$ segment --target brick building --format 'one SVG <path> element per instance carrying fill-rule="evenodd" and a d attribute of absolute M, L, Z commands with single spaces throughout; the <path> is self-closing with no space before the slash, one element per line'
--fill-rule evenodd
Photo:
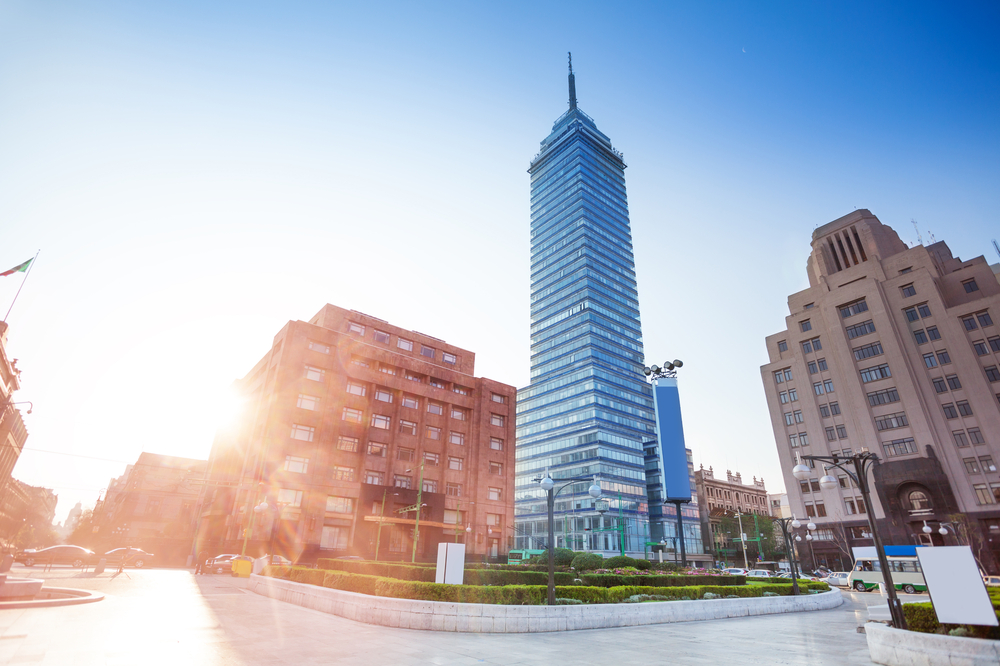
<path fill-rule="evenodd" d="M 291 321 L 275 336 L 272 348 L 235 387 L 248 406 L 233 428 L 218 433 L 210 456 L 208 477 L 202 501 L 199 543 L 240 553 L 245 539 L 250 542 L 248 553 L 279 552 L 300 562 L 351 554 L 380 559 L 411 559 L 417 504 L 421 505 L 417 559 L 434 559 L 439 541 L 465 541 L 471 557 L 503 557 L 512 542 L 515 388 L 474 375 L 475 354 L 428 335 L 404 329 L 361 313 L 327 305 L 309 321 Z"/>
<path fill-rule="evenodd" d="M 792 514 L 811 517 L 818 527 L 813 547 L 817 564 L 840 567 L 850 563 L 851 546 L 870 546 L 866 511 L 874 510 L 886 544 L 938 543 L 971 545 L 984 567 L 994 568 L 1000 552 L 1000 402 L 1000 281 L 983 256 L 962 261 L 943 242 L 910 247 L 864 208 L 814 230 L 807 268 L 810 287 L 789 297 L 786 329 L 765 339 L 770 362 L 760 368 Z M 790 474 L 797 454 L 846 455 L 865 450 L 877 453 L 881 462 L 873 469 L 875 495 L 869 508 L 847 476 L 834 468 L 840 487 L 822 490 L 818 480 L 825 472 L 816 467 L 814 477 L 800 482 Z M 922 532 L 925 521 L 934 530 L 928 538 Z M 937 532 L 942 525 L 949 532 L 943 539 Z"/>
<path fill-rule="evenodd" d="M 714 472 L 711 466 L 706 470 L 702 465 L 698 471 L 694 471 L 701 524 L 701 532 L 704 543 L 705 550 L 711 553 L 719 552 L 728 546 L 728 540 L 724 538 L 720 530 L 721 521 L 725 517 L 743 514 L 770 516 L 764 480 L 754 477 L 751 484 L 743 484 L 740 471 L 733 474 L 729 469 L 725 480 L 714 477 Z"/>

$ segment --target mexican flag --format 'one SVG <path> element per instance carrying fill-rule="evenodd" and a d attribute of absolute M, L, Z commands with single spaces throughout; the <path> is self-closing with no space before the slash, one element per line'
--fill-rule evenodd
<path fill-rule="evenodd" d="M 4 272 L 0 273 L 0 277 L 7 276 L 19 272 L 26 272 L 28 269 L 33 259 L 29 259 L 21 264 L 10 269 Z"/>

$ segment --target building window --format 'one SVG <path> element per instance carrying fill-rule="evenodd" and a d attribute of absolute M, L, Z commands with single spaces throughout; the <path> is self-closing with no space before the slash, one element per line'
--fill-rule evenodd
<path fill-rule="evenodd" d="M 442 356 L 443 362 L 450 364 L 457 364 L 457 357 L 453 354 L 448 353 L 443 351 Z"/>
<path fill-rule="evenodd" d="M 438 493 L 438 481 L 429 479 L 423 479 L 422 484 L 422 492 L 427 493 Z"/>
<path fill-rule="evenodd" d="M 388 375 L 395 376 L 397 372 L 396 368 L 390 365 L 384 363 L 380 363 L 378 368 L 380 372 Z"/>
<path fill-rule="evenodd" d="M 858 300 L 860 301 L 843 306 L 841 306 L 840 311 L 842 318 L 847 318 L 868 310 L 868 308 L 865 300 Z"/>
<path fill-rule="evenodd" d="M 298 394 L 297 407 L 315 412 L 318 409 L 319 399 L 315 397 L 304 394 Z"/>
<path fill-rule="evenodd" d="M 808 434 L 800 432 L 799 437 L 800 446 L 804 447 L 809 445 Z M 814 465 L 810 464 L 811 468 Z"/>
<path fill-rule="evenodd" d="M 332 465 L 330 469 L 332 473 L 332 479 L 336 481 L 346 481 L 353 482 L 355 479 L 355 469 L 351 467 Z"/>
<path fill-rule="evenodd" d="M 838 402 L 832 402 L 829 404 L 832 415 L 840 415 L 841 413 Z"/>
<path fill-rule="evenodd" d="M 432 377 L 429 381 L 430 385 L 437 388 L 446 389 L 446 384 L 441 380 Z"/>
<path fill-rule="evenodd" d="M 813 361 L 808 361 L 807 364 L 808 371 L 810 375 L 818 373 L 818 368 L 817 364 Z"/>
<path fill-rule="evenodd" d="M 973 444 L 985 444 L 985 440 L 982 435 L 980 430 L 977 426 L 977 428 L 969 428 L 968 431 L 969 437 Z"/>
<path fill-rule="evenodd" d="M 979 460 L 982 468 L 984 472 L 992 473 L 997 471 L 996 465 L 995 465 L 991 456 L 980 456 Z"/>
<path fill-rule="evenodd" d="M 812 502 L 806 502 L 805 505 L 806 515 L 811 518 L 816 516 L 815 508 Z"/>
<path fill-rule="evenodd" d="M 802 322 L 800 322 L 801 331 L 804 332 L 810 331 L 812 328 L 810 320 L 806 320 Z"/>
<path fill-rule="evenodd" d="M 941 337 L 939 332 L 936 326 L 931 326 L 927 328 L 927 334 L 929 339 L 933 341 L 939 340 Z"/>
<path fill-rule="evenodd" d="M 824 517 L 828 515 L 825 508 L 825 503 L 821 501 L 816 501 L 815 503 L 816 513 L 817 517 Z"/>
<path fill-rule="evenodd" d="M 875 332 L 876 329 L 872 320 L 868 320 L 852 326 L 847 327 L 846 330 L 849 338 L 852 339 L 866 335 Z"/>
<path fill-rule="evenodd" d="M 946 417 L 949 420 L 958 418 L 958 413 L 953 403 L 949 403 L 942 406 Z"/>
<path fill-rule="evenodd" d="M 957 375 L 950 375 L 946 377 L 946 379 L 949 386 L 952 390 L 957 390 L 962 388 L 962 386 Z"/>
<path fill-rule="evenodd" d="M 987 379 L 992 383 L 1000 381 L 1000 372 L 996 366 L 989 366 L 984 369 Z"/>
<path fill-rule="evenodd" d="M 965 432 L 965 431 L 960 430 L 953 432 L 953 437 L 955 441 L 957 447 L 961 448 L 968 447 L 970 444 Z"/>
<path fill-rule="evenodd" d="M 979 290 L 979 288 L 974 278 L 961 282 L 967 294 L 968 293 L 972 293 Z"/>
<path fill-rule="evenodd" d="M 916 291 L 912 283 L 901 287 L 901 291 L 904 298 L 911 297 L 915 295 Z"/>
<path fill-rule="evenodd" d="M 314 381 L 320 382 L 324 381 L 325 371 L 323 369 L 310 366 L 305 366 L 305 378 Z"/>
<path fill-rule="evenodd" d="M 330 347 L 324 344 L 319 343 L 312 341 L 308 341 L 307 345 L 309 350 L 316 351 L 323 354 L 330 354 Z"/>
<path fill-rule="evenodd" d="M 825 429 L 828 441 L 836 441 L 837 437 L 835 427 L 828 427 Z"/>
<path fill-rule="evenodd" d="M 370 366 L 369 362 L 365 359 L 361 357 L 356 356 L 352 356 L 351 361 L 352 364 L 363 368 L 369 368 Z"/>
<path fill-rule="evenodd" d="M 301 506 L 303 494 L 301 490 L 288 489 L 279 489 L 277 496 L 277 503 L 280 505 L 284 505 L 290 507 L 297 507 Z"/>
<path fill-rule="evenodd" d="M 795 389 L 789 389 L 788 394 L 790 402 L 794 402 L 798 400 L 797 395 L 797 390 Z"/>
<path fill-rule="evenodd" d="M 490 461 L 489 466 L 489 473 L 495 475 L 503 475 L 503 466 L 501 462 Z"/>
<path fill-rule="evenodd" d="M 394 475 L 393 484 L 396 488 L 411 489 L 412 487 L 412 476 L 400 475 L 396 474 L 398 475 Z"/>
<path fill-rule="evenodd" d="M 784 417 L 786 426 L 790 426 L 794 424 L 793 416 L 792 412 L 786 412 L 785 414 L 784 412 Z"/>
<path fill-rule="evenodd" d="M 798 443 L 798 438 L 797 434 L 793 434 L 789 436 L 789 439 L 791 448 L 798 448 L 799 444 Z"/>
<path fill-rule="evenodd" d="M 504 416 L 495 413 L 491 415 L 491 423 L 493 426 L 504 427 Z"/>
<path fill-rule="evenodd" d="M 291 430 L 291 438 L 304 441 L 311 442 L 314 440 L 315 428 L 303 425 L 293 424 Z"/>
<path fill-rule="evenodd" d="M 787 342 L 783 340 L 778 342 L 778 346 L 779 352 L 787 352 L 788 347 L 787 346 Z"/>
<path fill-rule="evenodd" d="M 404 434 L 417 435 L 417 423 L 415 422 L 404 420 L 400 420 L 399 432 Z"/>
<path fill-rule="evenodd" d="M 817 360 L 817 363 L 820 371 L 824 371 L 828 370 L 827 362 L 826 362 L 825 358 L 821 358 Z"/>
<path fill-rule="evenodd" d="M 397 338 L 397 347 L 406 351 L 413 351 L 413 342 L 402 338 Z"/>
<path fill-rule="evenodd" d="M 487 513 L 486 516 L 486 524 L 489 526 L 500 526 L 502 523 L 502 518 L 501 514 Z"/>
<path fill-rule="evenodd" d="M 923 359 L 927 368 L 937 367 L 937 361 L 934 353 L 923 354 Z"/>
<path fill-rule="evenodd" d="M 325 511 L 335 513 L 353 513 L 354 505 L 354 498 L 335 496 L 329 495 L 327 498 Z"/>
<path fill-rule="evenodd" d="M 903 438 L 883 443 L 883 448 L 887 457 L 893 457 L 916 453 L 917 449 L 915 442 L 913 438 Z"/>
<path fill-rule="evenodd" d="M 391 392 L 385 389 L 380 388 L 376 388 L 374 396 L 376 400 L 388 403 L 392 403 L 393 399 Z"/>
<path fill-rule="evenodd" d="M 989 351 L 986 345 L 983 341 L 975 341 L 974 344 L 974 348 L 978 356 L 988 355 Z"/>
<path fill-rule="evenodd" d="M 779 399 L 780 403 L 785 404 L 789 403 L 788 402 L 788 397 L 786 392 L 780 392 L 779 395 Z"/>
<path fill-rule="evenodd" d="M 928 340 L 927 336 L 923 329 L 919 329 L 913 332 L 915 339 L 918 345 L 927 344 Z"/>
<path fill-rule="evenodd" d="M 425 432 L 426 437 L 431 440 L 440 440 L 442 431 L 441 428 L 432 426 L 427 426 Z"/>
<path fill-rule="evenodd" d="M 337 446 L 338 450 L 349 452 L 357 452 L 359 449 L 359 438 L 340 435 L 338 439 Z"/>
<path fill-rule="evenodd" d="M 501 488 L 489 487 L 488 490 L 488 499 L 492 501 L 501 501 L 502 492 Z"/>
<path fill-rule="evenodd" d="M 285 459 L 283 469 L 288 472 L 305 474 L 308 470 L 309 459 L 307 458 L 288 455 Z"/>
<path fill-rule="evenodd" d="M 843 425 L 836 426 L 838 435 L 840 439 L 846 439 L 848 435 L 847 434 L 846 427 Z"/>
<path fill-rule="evenodd" d="M 491 400 L 494 402 L 504 404 L 507 402 L 505 395 L 495 393 L 491 393 Z"/>
<path fill-rule="evenodd" d="M 828 405 L 824 404 L 819 405 L 820 412 L 822 417 L 826 418 L 830 418 L 830 411 Z"/>
<path fill-rule="evenodd" d="M 352 322 L 348 322 L 348 332 L 364 337 L 366 328 L 362 325 Z"/>
<path fill-rule="evenodd" d="M 852 499 L 844 499 L 845 509 L 845 513 L 848 515 L 852 515 L 856 513 L 855 505 Z"/>
<path fill-rule="evenodd" d="M 958 401 L 956 404 L 958 411 L 962 416 L 967 417 L 972 416 L 973 414 L 970 404 L 966 401 Z"/>
<path fill-rule="evenodd" d="M 815 395 L 819 396 L 824 394 L 822 382 L 818 382 L 813 384 L 814 391 Z"/>
<path fill-rule="evenodd" d="M 803 423 L 803 415 L 801 411 L 797 410 L 793 412 L 795 423 Z"/>
<path fill-rule="evenodd" d="M 491 437 L 490 440 L 490 448 L 493 450 L 503 450 L 503 446 L 504 442 L 501 438 Z"/>
<path fill-rule="evenodd" d="M 440 403 L 428 402 L 427 405 L 427 412 L 433 414 L 439 415 L 443 415 L 443 407 Z"/>
<path fill-rule="evenodd" d="M 812 352 L 812 348 L 811 341 L 806 341 L 802 343 L 802 348 L 804 353 L 810 353 Z"/>
<path fill-rule="evenodd" d="M 363 397 L 366 395 L 366 388 L 364 385 L 349 381 L 348 380 L 346 389 L 347 393 L 358 396 Z"/>
<path fill-rule="evenodd" d="M 891 373 L 888 364 L 882 364 L 861 370 L 861 379 L 863 383 L 867 383 L 891 377 Z"/>
<path fill-rule="evenodd" d="M 390 429 L 391 425 L 391 418 L 387 416 L 376 414 L 372 414 L 371 423 L 371 427 L 386 430 Z"/>
<path fill-rule="evenodd" d="M 440 454 L 433 452 L 424 452 L 424 461 L 426 465 L 433 466 L 440 466 Z"/>
<path fill-rule="evenodd" d="M 461 386 L 457 384 L 453 384 L 452 391 L 458 394 L 463 395 L 471 395 L 471 389 Z"/>
<path fill-rule="evenodd" d="M 421 355 L 430 358 L 435 358 L 436 352 L 434 348 L 423 345 L 421 345 Z"/>
<path fill-rule="evenodd" d="M 774 373 L 775 382 L 778 383 L 783 383 L 784 379 L 782 371 L 778 371 Z"/>
<path fill-rule="evenodd" d="M 366 470 L 365 475 L 365 483 L 372 485 L 382 485 L 384 480 L 383 472 L 379 471 L 370 470 Z"/>
<path fill-rule="evenodd" d="M 853 349 L 854 358 L 859 361 L 878 356 L 883 355 L 883 349 L 880 342 L 876 341 L 876 342 Z"/>
<path fill-rule="evenodd" d="M 454 431 L 450 431 L 449 443 L 456 445 L 465 445 L 465 437 L 464 433 Z"/>
<path fill-rule="evenodd" d="M 978 505 L 985 505 L 993 503 L 993 498 L 986 484 L 975 484 L 972 486 L 976 496 Z"/>
<path fill-rule="evenodd" d="M 976 315 L 980 325 L 984 327 L 992 326 L 993 324 L 992 320 L 988 312 L 983 312 Z"/>
<path fill-rule="evenodd" d="M 464 410 L 456 407 L 451 407 L 451 418 L 457 420 L 462 421 L 466 420 L 466 414 Z"/>
<path fill-rule="evenodd" d="M 947 386 L 945 380 L 942 378 L 933 378 L 932 381 L 934 387 L 937 393 L 942 393 L 947 391 Z"/>
<path fill-rule="evenodd" d="M 397 449 L 397 460 L 404 461 L 408 462 L 414 460 L 415 449 L 409 448 L 404 448 L 402 447 Z"/>
<path fill-rule="evenodd" d="M 407 408 L 418 409 L 419 407 L 419 402 L 417 398 L 410 396 L 404 395 L 402 399 L 402 406 Z"/>
<path fill-rule="evenodd" d="M 448 496 L 459 497 L 461 496 L 461 485 L 454 483 L 446 483 L 446 493 Z"/>
<path fill-rule="evenodd" d="M 387 449 L 387 445 L 381 443 L 375 442 L 369 442 L 367 449 L 367 453 L 372 456 L 379 457 L 386 457 Z"/>
<path fill-rule="evenodd" d="M 917 312 L 916 307 L 910 307 L 903 310 L 909 322 L 914 322 L 919 320 L 919 316 Z"/>
<path fill-rule="evenodd" d="M 880 416 L 875 418 L 876 429 L 880 431 L 907 426 L 908 425 L 908 421 L 904 412 L 902 412 Z"/>
<path fill-rule="evenodd" d="M 962 321 L 967 331 L 970 331 L 978 329 L 975 317 L 973 315 L 969 315 L 961 318 L 961 322 Z"/>
<path fill-rule="evenodd" d="M 832 393 L 834 392 L 833 381 L 829 379 L 825 380 L 824 381 L 824 387 L 827 393 Z"/>
<path fill-rule="evenodd" d="M 927 304 L 925 303 L 917 306 L 917 310 L 922 318 L 931 317 L 931 312 Z"/>
<path fill-rule="evenodd" d="M 450 456 L 448 459 L 448 468 L 451 470 L 461 471 L 463 468 L 463 459 L 459 457 Z"/>
<path fill-rule="evenodd" d="M 386 332 L 374 329 L 374 338 L 376 342 L 384 344 L 389 344 L 390 340 L 390 334 Z"/>

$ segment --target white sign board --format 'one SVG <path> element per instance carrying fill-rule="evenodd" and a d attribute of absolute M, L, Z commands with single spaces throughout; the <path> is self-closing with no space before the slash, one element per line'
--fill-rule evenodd
<path fill-rule="evenodd" d="M 438 552 L 435 582 L 439 584 L 449 584 L 462 585 L 464 580 L 465 544 L 457 543 L 449 543 L 441 542 L 438 547 Z"/>
<path fill-rule="evenodd" d="M 944 624 L 965 624 L 994 626 L 998 624 L 988 593 L 971 550 L 967 545 L 946 547 L 918 548 L 917 555 L 938 621 Z"/>

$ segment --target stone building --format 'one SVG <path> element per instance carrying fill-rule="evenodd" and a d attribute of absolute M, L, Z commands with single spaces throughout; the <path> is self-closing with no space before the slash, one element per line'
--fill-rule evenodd
<path fill-rule="evenodd" d="M 851 546 L 871 546 L 866 512 L 874 510 L 886 544 L 938 543 L 971 545 L 984 567 L 994 568 L 1000 552 L 1000 434 L 1000 286 L 996 271 L 982 255 L 966 261 L 954 256 L 944 241 L 910 248 L 868 210 L 861 209 L 814 230 L 807 270 L 810 287 L 789 297 L 786 329 L 765 339 L 770 361 L 760 369 L 792 514 L 810 517 L 819 527 L 813 546 L 815 563 L 841 567 L 850 562 Z M 875 495 L 869 508 L 847 476 L 834 468 L 841 485 L 831 491 L 819 487 L 824 470 L 815 466 L 815 477 L 799 482 L 790 474 L 798 454 L 846 456 L 870 449 L 881 461 L 874 471 Z M 934 528 L 931 537 L 923 536 L 924 523 Z M 942 525 L 950 533 L 942 538 L 937 531 Z"/>
<path fill-rule="evenodd" d="M 503 559 L 513 540 L 513 505 L 515 388 L 474 374 L 475 354 L 423 333 L 400 328 L 372 316 L 327 305 L 309 321 L 290 321 L 276 335 L 271 349 L 235 387 L 247 404 L 244 412 L 232 429 L 219 432 L 213 446 L 202 504 L 199 542 L 231 552 L 278 552 L 302 563 L 349 554 L 381 559 L 434 559 L 439 541 L 464 541 L 470 557 Z M 412 547 L 419 518 L 417 548 Z"/>
<path fill-rule="evenodd" d="M 20 410 L 13 405 L 16 401 L 14 394 L 20 387 L 19 382 L 20 372 L 17 368 L 17 360 L 9 357 L 7 350 L 8 323 L 0 321 L 0 491 L 11 481 L 13 470 L 26 441 L 28 434 L 22 419 Z"/>
<path fill-rule="evenodd" d="M 701 522 L 701 532 L 705 550 L 710 553 L 726 553 L 729 548 L 729 536 L 722 533 L 721 526 L 722 519 L 740 514 L 766 516 L 770 514 L 764 480 L 753 477 L 751 484 L 744 484 L 740 472 L 733 473 L 727 469 L 726 479 L 715 478 L 711 465 L 707 470 L 702 466 L 694 472 L 697 493 L 699 514 Z"/>

